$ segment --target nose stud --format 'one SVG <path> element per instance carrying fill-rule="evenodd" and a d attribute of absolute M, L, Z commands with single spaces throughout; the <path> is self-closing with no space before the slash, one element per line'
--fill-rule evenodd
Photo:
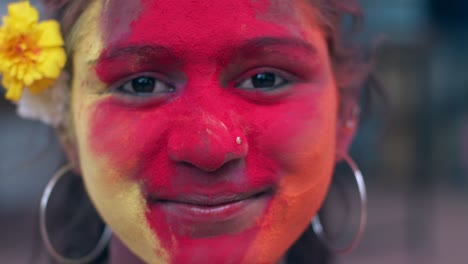
<path fill-rule="evenodd" d="M 239 145 L 243 144 L 242 143 L 242 140 L 240 136 L 239 135 L 236 139 L 236 143 Z"/>

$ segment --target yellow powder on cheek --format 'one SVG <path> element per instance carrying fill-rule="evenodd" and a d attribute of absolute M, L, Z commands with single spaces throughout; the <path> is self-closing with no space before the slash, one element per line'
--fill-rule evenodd
<path fill-rule="evenodd" d="M 86 10 L 77 23 L 70 38 L 74 52 L 74 74 L 72 84 L 72 96 L 71 103 L 73 124 L 75 128 L 75 133 L 81 168 L 86 188 L 96 208 L 104 220 L 113 230 L 116 235 L 138 256 L 149 263 L 167 263 L 167 255 L 159 244 L 154 233 L 147 223 L 146 216 L 146 205 L 138 183 L 122 176 L 122 170 L 110 164 L 105 158 L 93 153 L 89 147 L 90 118 L 96 103 L 108 95 L 103 95 L 97 91 L 106 88 L 98 79 L 92 66 L 103 50 L 99 22 L 103 1 L 94 1 Z"/>
<path fill-rule="evenodd" d="M 166 263 L 168 258 L 166 253 L 159 243 L 146 218 L 146 203 L 140 187 L 139 183 L 131 180 L 125 180 L 118 168 L 113 167 L 104 159 L 98 156 L 94 156 L 84 144 L 81 148 L 80 156 L 85 164 L 82 167 L 83 176 L 85 181 L 86 188 L 95 206 L 102 217 L 108 225 L 112 228 L 114 232 L 129 249 L 142 259 L 149 263 Z"/>
<path fill-rule="evenodd" d="M 101 181 L 96 180 L 89 184 L 88 188 L 93 195 L 97 208 L 107 223 L 109 223 L 114 232 L 135 254 L 148 263 L 167 263 L 168 257 L 164 250 L 158 243 L 152 230 L 149 226 L 146 219 L 146 205 L 139 184 L 132 182 L 127 182 L 123 181 L 109 185 L 105 179 Z M 106 173 L 109 173 L 110 169 L 105 169 Z"/>

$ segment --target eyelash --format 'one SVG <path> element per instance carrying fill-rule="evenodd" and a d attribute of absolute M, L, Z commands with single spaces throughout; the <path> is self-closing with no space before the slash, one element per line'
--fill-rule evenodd
<path fill-rule="evenodd" d="M 276 90 L 284 87 L 293 82 L 297 79 L 293 75 L 281 70 L 269 68 L 256 68 L 256 69 L 249 71 L 242 76 L 246 76 L 246 78 L 242 78 L 240 82 L 237 82 L 233 85 L 237 88 L 245 90 L 258 90 L 266 92 Z M 256 77 L 262 79 L 272 86 L 269 87 L 255 87 L 255 81 L 252 79 Z M 246 85 L 251 86 L 246 88 Z"/>
<path fill-rule="evenodd" d="M 117 93 L 137 97 L 151 97 L 160 94 L 174 93 L 176 90 L 175 86 L 167 82 L 161 80 L 162 79 L 158 74 L 152 73 L 141 73 L 129 77 L 115 85 L 111 90 Z M 259 68 L 250 71 L 243 76 L 247 76 L 234 84 L 234 87 L 245 90 L 260 91 L 266 92 L 270 91 L 274 91 L 294 82 L 295 79 L 292 75 L 280 70 L 268 68 Z M 136 91 L 135 85 L 142 84 L 141 91 Z M 257 77 L 257 81 L 253 79 Z"/>
<path fill-rule="evenodd" d="M 146 97 L 154 96 L 156 94 L 172 93 L 175 92 L 175 87 L 167 82 L 162 81 L 160 77 L 150 73 L 140 73 L 142 74 L 135 75 L 128 78 L 126 80 L 115 85 L 115 88 L 110 88 L 115 92 L 133 96 Z M 140 91 L 137 91 L 135 86 L 139 84 L 144 87 L 138 87 L 144 90 Z"/>

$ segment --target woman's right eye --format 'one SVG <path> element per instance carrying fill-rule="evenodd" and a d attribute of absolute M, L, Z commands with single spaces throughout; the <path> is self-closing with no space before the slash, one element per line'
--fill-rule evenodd
<path fill-rule="evenodd" d="M 175 91 L 175 88 L 172 86 L 153 77 L 145 76 L 139 76 L 129 80 L 125 82 L 121 85 L 116 88 L 117 91 L 126 94 L 136 96 L 146 97 L 151 96 L 158 94 L 165 93 L 170 93 Z"/>

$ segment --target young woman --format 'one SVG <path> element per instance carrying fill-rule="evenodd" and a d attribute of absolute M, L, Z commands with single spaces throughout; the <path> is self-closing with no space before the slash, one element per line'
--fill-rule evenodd
<path fill-rule="evenodd" d="M 347 151 L 356 129 L 359 90 L 368 73 L 355 46 L 346 44 L 341 31 L 342 16 L 350 15 L 357 20 L 361 20 L 361 9 L 355 1 L 343 0 L 241 0 L 231 1 L 153 0 L 126 1 L 120 0 L 75 0 L 71 1 L 45 1 L 45 8 L 60 21 L 65 36 L 71 94 L 66 122 L 58 125 L 69 160 L 74 170 L 82 176 L 88 194 L 101 217 L 113 231 L 107 263 L 289 263 L 317 261 L 325 261 L 327 254 L 315 239 L 299 238 L 311 224 L 327 194 L 335 164 L 347 158 Z"/>

